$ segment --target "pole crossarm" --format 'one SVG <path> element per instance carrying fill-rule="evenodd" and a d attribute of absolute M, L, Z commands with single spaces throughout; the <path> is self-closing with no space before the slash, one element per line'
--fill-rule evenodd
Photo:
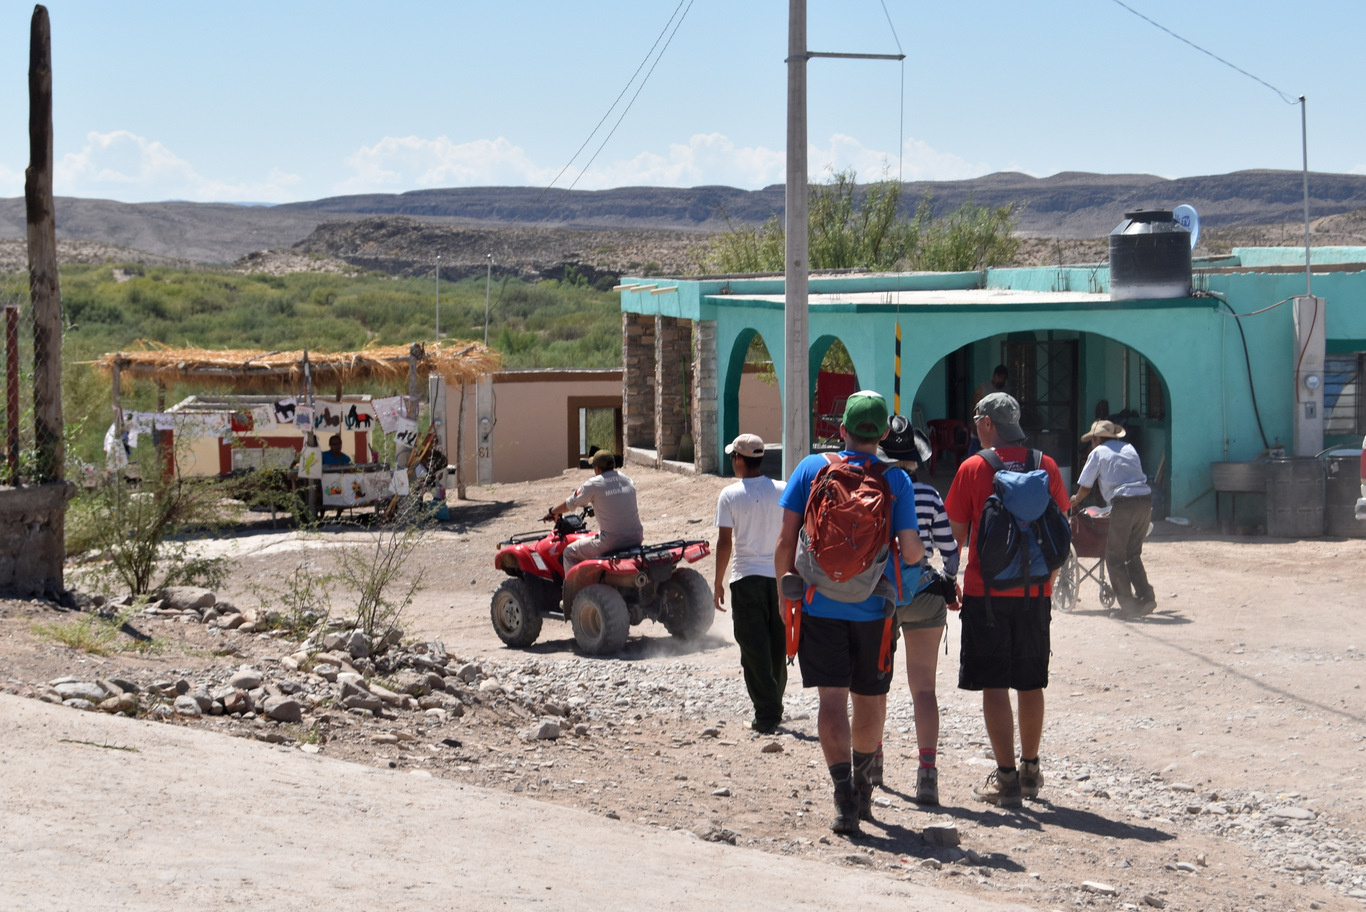
<path fill-rule="evenodd" d="M 900 61 L 906 59 L 906 54 L 876 54 L 833 52 L 824 52 L 808 51 L 805 56 L 807 59 L 816 58 L 859 59 L 888 60 L 895 60 Z"/>

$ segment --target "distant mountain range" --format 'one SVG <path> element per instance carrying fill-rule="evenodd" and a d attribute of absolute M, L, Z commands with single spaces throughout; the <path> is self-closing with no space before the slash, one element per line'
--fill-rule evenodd
<path fill-rule="evenodd" d="M 695 235 L 721 232 L 729 222 L 757 224 L 784 210 L 784 188 L 777 185 L 754 191 L 715 186 L 688 188 L 634 187 L 597 191 L 577 191 L 516 187 L 460 188 L 339 197 L 267 207 L 179 202 L 133 204 L 60 197 L 57 202 L 58 239 L 100 242 L 163 256 L 210 263 L 230 263 L 251 252 L 300 244 L 322 223 L 400 216 L 453 228 L 481 229 L 480 234 L 501 228 L 684 232 Z M 1170 180 L 1150 175 L 1112 175 L 1068 172 L 1040 179 L 1017 173 L 999 173 L 964 181 L 907 182 L 903 203 L 909 213 L 928 194 L 938 214 L 970 201 L 993 206 L 1019 204 L 1018 232 L 1027 238 L 1100 239 L 1122 221 L 1126 211 L 1142 208 L 1171 208 L 1184 202 L 1198 209 L 1204 226 L 1229 228 L 1301 221 L 1303 214 L 1302 175 L 1295 171 L 1256 170 Z M 1313 219 L 1366 208 L 1366 175 L 1310 173 L 1310 208 Z M 22 238 L 26 234 L 23 198 L 0 200 L 0 238 Z"/>

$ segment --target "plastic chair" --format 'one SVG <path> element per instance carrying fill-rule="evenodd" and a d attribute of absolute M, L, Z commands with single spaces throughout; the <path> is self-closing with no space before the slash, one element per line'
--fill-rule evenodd
<path fill-rule="evenodd" d="M 840 441 L 839 434 L 839 429 L 848 397 L 839 397 L 833 401 L 830 411 L 817 416 L 814 432 L 815 442 L 822 444 L 838 443 Z"/>
<path fill-rule="evenodd" d="M 937 461 L 941 453 L 951 453 L 955 460 L 955 465 L 960 464 L 968 454 L 970 439 L 968 428 L 963 422 L 955 419 L 935 419 L 927 422 L 932 450 L 929 469 L 931 475 L 936 474 Z"/>

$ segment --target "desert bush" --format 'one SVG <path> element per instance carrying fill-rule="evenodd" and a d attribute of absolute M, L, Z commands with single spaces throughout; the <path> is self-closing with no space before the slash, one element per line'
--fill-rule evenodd
<path fill-rule="evenodd" d="M 349 547 L 341 551 L 337 579 L 356 595 L 357 601 L 353 614 L 349 616 L 347 625 L 365 633 L 380 652 L 378 644 L 394 641 L 401 633 L 400 621 L 402 613 L 412 602 L 422 586 L 426 571 L 410 559 L 425 538 L 425 528 L 420 522 L 379 527 L 370 533 L 371 543 L 365 547 Z"/>
<path fill-rule="evenodd" d="M 214 529 L 220 522 L 220 494 L 214 479 L 190 478 L 162 472 L 153 447 L 145 441 L 134 451 L 140 465 L 151 469 L 136 486 L 119 473 L 77 496 L 68 510 L 66 543 L 69 554 L 93 553 L 95 560 L 86 565 L 84 575 L 105 588 L 119 587 L 138 597 L 172 585 L 197 585 L 215 589 L 227 576 L 226 560 L 196 554 L 185 534 Z"/>
<path fill-rule="evenodd" d="M 331 593 L 337 582 L 337 574 L 322 571 L 313 561 L 301 560 L 289 571 L 271 571 L 265 580 L 251 584 L 249 589 L 259 602 L 258 629 L 281 631 L 296 639 L 302 639 L 326 625 L 332 612 Z"/>
<path fill-rule="evenodd" d="M 63 622 L 47 622 L 35 624 L 32 629 L 35 635 L 90 654 L 103 656 L 125 651 L 151 652 L 160 650 L 164 644 L 154 638 L 129 635 L 128 621 L 143 607 L 144 602 L 138 602 L 113 615 L 95 612 L 84 612 L 74 619 Z"/>

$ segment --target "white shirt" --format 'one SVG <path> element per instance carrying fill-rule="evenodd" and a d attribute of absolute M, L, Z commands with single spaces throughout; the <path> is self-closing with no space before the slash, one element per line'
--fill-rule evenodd
<path fill-rule="evenodd" d="M 763 476 L 742 479 L 726 487 L 719 496 L 715 524 L 719 528 L 732 528 L 732 557 L 728 581 L 733 582 L 747 576 L 775 577 L 774 549 L 782 527 L 783 511 L 777 502 L 786 483 Z"/>
<path fill-rule="evenodd" d="M 1078 479 L 1079 486 L 1093 488 L 1098 477 L 1102 496 L 1107 503 L 1112 503 L 1115 497 L 1132 497 L 1152 494 L 1134 446 L 1117 439 L 1105 439 L 1089 453 Z"/>

